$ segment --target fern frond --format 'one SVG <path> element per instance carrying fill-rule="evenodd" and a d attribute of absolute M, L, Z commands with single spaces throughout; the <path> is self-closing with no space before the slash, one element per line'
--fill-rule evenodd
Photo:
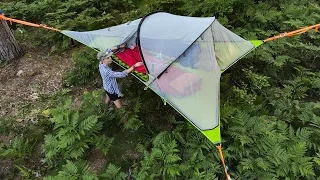
<path fill-rule="evenodd" d="M 72 161 L 68 160 L 67 159 L 67 164 L 63 167 L 67 168 L 65 169 L 68 173 L 73 174 L 77 174 L 78 170 L 77 166 Z"/>
<path fill-rule="evenodd" d="M 106 136 L 102 135 L 103 136 L 98 136 L 95 140 L 96 147 L 99 149 L 101 149 L 105 156 L 107 154 L 110 148 L 111 147 L 114 140 L 114 138 L 108 138 L 107 140 Z"/>
<path fill-rule="evenodd" d="M 121 179 L 123 180 L 128 176 L 124 173 L 119 171 L 121 170 L 121 168 L 116 166 L 115 165 L 110 163 L 107 168 L 105 172 L 102 175 L 101 173 L 101 177 L 103 177 L 108 180 L 121 180 Z"/>
<path fill-rule="evenodd" d="M 47 134 L 49 135 L 45 135 L 45 140 L 44 147 L 47 149 L 53 149 L 57 147 L 58 146 L 58 142 L 56 138 L 51 134 Z"/>
<path fill-rule="evenodd" d="M 59 143 L 58 148 L 62 149 L 66 148 L 74 143 L 76 139 L 76 135 L 73 134 L 73 133 L 70 133 L 66 134 L 58 139 L 60 140 Z"/>
<path fill-rule="evenodd" d="M 80 123 L 79 128 L 80 132 L 81 130 L 85 130 L 90 131 L 92 127 L 93 128 L 94 127 L 98 120 L 98 117 L 94 115 L 90 116 Z"/>
<path fill-rule="evenodd" d="M 140 126 L 141 127 L 143 125 L 142 121 L 137 118 L 137 116 L 133 116 L 135 117 L 131 117 L 125 125 L 125 129 L 127 129 L 138 130 Z"/>
<path fill-rule="evenodd" d="M 170 138 L 171 140 L 171 135 L 166 131 L 164 131 L 158 134 L 158 135 L 154 137 L 152 142 L 155 148 L 156 147 L 157 147 L 163 144 L 169 143 L 168 142 Z"/>
<path fill-rule="evenodd" d="M 74 128 L 72 129 L 76 128 L 77 123 L 78 125 L 79 119 L 79 111 L 76 111 L 76 112 L 72 114 L 71 121 L 71 126 Z"/>
<path fill-rule="evenodd" d="M 177 154 L 170 154 L 166 156 L 164 160 L 165 163 L 172 163 L 182 160 Z"/>

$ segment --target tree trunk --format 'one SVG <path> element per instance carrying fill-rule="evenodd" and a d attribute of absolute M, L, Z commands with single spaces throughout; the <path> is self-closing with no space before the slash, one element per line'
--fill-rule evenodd
<path fill-rule="evenodd" d="M 20 46 L 18 44 L 13 34 L 6 21 L 0 20 L 0 60 L 3 62 L 9 62 L 14 59 L 20 58 L 24 53 Z"/>

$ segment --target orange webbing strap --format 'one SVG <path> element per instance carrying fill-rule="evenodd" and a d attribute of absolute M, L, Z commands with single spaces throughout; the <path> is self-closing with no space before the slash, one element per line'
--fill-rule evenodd
<path fill-rule="evenodd" d="M 226 176 L 226 178 L 227 180 L 231 180 L 230 176 L 228 174 L 226 164 L 225 166 L 224 156 L 223 156 L 221 144 L 220 144 L 216 146 L 218 148 L 220 156 L 220 158 L 222 162 Z"/>
<path fill-rule="evenodd" d="M 314 28 L 315 28 L 315 32 L 318 32 L 320 24 L 316 24 L 316 25 L 311 26 L 300 29 L 294 31 L 282 33 L 276 36 L 268 38 L 268 39 L 263 40 L 263 42 L 266 42 L 281 38 L 287 36 L 292 36 L 304 33 Z"/>
<path fill-rule="evenodd" d="M 43 24 L 36 24 L 20 20 L 9 18 L 6 17 L 2 14 L 0 14 L 0 20 L 3 20 L 10 21 L 10 24 L 12 24 L 12 22 L 13 22 L 29 26 L 36 27 L 41 27 L 47 29 L 56 31 L 60 32 L 60 30 L 52 27 L 48 27 L 47 25 Z"/>

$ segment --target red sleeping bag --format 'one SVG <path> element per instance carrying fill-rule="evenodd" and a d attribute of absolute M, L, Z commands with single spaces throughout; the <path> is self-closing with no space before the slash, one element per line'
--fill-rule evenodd
<path fill-rule="evenodd" d="M 127 64 L 127 65 L 131 67 L 132 66 L 138 62 L 142 62 L 142 60 L 140 56 L 138 46 L 134 46 L 136 47 L 133 49 L 126 48 L 123 52 L 120 52 L 116 53 L 116 56 L 121 60 Z M 136 68 L 135 67 L 135 71 L 140 72 L 145 74 L 147 73 L 145 68 L 144 66 L 140 66 Z"/>

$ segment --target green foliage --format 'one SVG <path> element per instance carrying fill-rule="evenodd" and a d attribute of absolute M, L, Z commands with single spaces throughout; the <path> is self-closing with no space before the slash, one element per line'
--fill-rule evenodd
<path fill-rule="evenodd" d="M 114 140 L 114 138 L 111 138 L 107 139 L 106 136 L 102 135 L 101 136 L 97 136 L 95 140 L 95 144 L 98 149 L 101 149 L 104 154 L 104 155 L 108 155 L 107 154 Z"/>
<path fill-rule="evenodd" d="M 11 118 L 5 117 L 1 117 L 0 120 L 0 134 L 7 134 L 10 130 L 13 125 L 13 120 Z"/>
<path fill-rule="evenodd" d="M 141 162 L 141 166 L 138 173 L 137 174 L 136 178 L 139 179 L 148 179 L 159 178 L 161 177 L 165 179 L 173 179 L 179 175 L 180 175 L 181 171 L 179 168 L 179 164 L 178 163 L 181 159 L 178 154 L 179 150 L 177 148 L 177 144 L 174 140 L 166 144 L 158 144 L 153 149 L 152 147 L 151 152 L 149 152 L 145 150 L 144 153 L 144 158 Z M 158 143 L 156 139 L 153 143 Z M 160 134 L 156 138 L 160 136 L 162 135 Z"/>
<path fill-rule="evenodd" d="M 76 179 L 85 180 L 96 180 L 100 179 L 113 180 L 125 180 L 127 176 L 124 172 L 121 172 L 121 168 L 118 167 L 110 163 L 104 172 L 100 174 L 98 174 L 92 170 L 90 168 L 86 162 L 87 161 L 81 160 L 77 160 L 79 161 L 74 162 L 67 160 L 65 165 L 63 165 L 61 169 L 56 176 L 49 176 L 42 178 L 45 180 L 67 180 L 71 179 L 78 180 Z"/>
<path fill-rule="evenodd" d="M 250 86 L 252 89 L 257 88 L 255 89 L 262 90 L 260 89 L 268 87 L 271 85 L 268 82 L 268 80 L 270 77 L 260 75 L 256 73 L 252 72 L 252 70 L 244 69 L 243 70 L 243 71 L 246 75 L 247 77 L 250 81 Z"/>
<path fill-rule="evenodd" d="M 32 155 L 34 150 L 35 142 L 33 141 L 30 142 L 28 139 L 24 139 L 23 137 L 15 137 L 13 141 L 12 142 L 11 140 L 9 144 L 3 143 L 1 145 L 0 157 L 10 157 L 15 159 L 16 163 L 22 163 L 24 162 Z"/>
<path fill-rule="evenodd" d="M 110 118 L 118 121 L 118 125 L 120 123 L 124 123 L 124 128 L 127 130 L 138 130 L 143 124 L 141 120 L 139 118 L 138 114 L 140 111 L 141 107 L 142 107 L 140 98 L 132 98 L 131 101 L 131 105 L 129 106 L 125 106 L 124 108 L 120 109 L 115 109 L 113 114 L 110 115 Z"/>
<path fill-rule="evenodd" d="M 23 177 L 25 179 L 31 179 L 31 178 L 35 172 L 30 169 L 27 168 L 23 166 L 15 166 L 19 171 L 19 172 L 22 178 Z"/>
<path fill-rule="evenodd" d="M 288 126 L 274 117 L 259 117 L 251 116 L 246 112 L 238 111 L 233 118 L 236 123 L 232 126 L 227 134 L 230 134 L 234 140 L 234 143 L 228 146 L 227 151 L 234 157 L 239 157 L 233 162 L 240 162 L 237 166 L 239 173 L 236 177 L 255 179 L 255 178 L 264 179 L 291 177 L 311 177 L 315 175 L 313 168 L 312 158 L 306 156 L 307 152 L 307 144 L 311 143 L 310 136 L 312 132 L 304 128 L 295 130 L 290 126 Z M 253 169 L 255 173 L 252 173 Z"/>
<path fill-rule="evenodd" d="M 58 172 L 58 175 L 54 176 L 49 176 L 42 178 L 45 180 L 88 180 L 98 180 L 98 177 L 95 172 L 92 172 L 89 167 L 85 161 L 78 161 L 74 163 L 74 162 L 67 160 L 67 164 L 63 165 L 62 170 Z"/>
<path fill-rule="evenodd" d="M 96 52 L 87 48 L 85 48 L 73 53 L 72 55 L 75 63 L 73 69 L 67 72 L 69 73 L 65 74 L 63 82 L 63 86 L 68 87 L 70 87 L 76 85 L 85 85 L 91 82 L 92 85 L 95 80 L 96 80 L 98 75 L 99 75 L 98 64 L 99 63 L 96 58 Z"/>
<path fill-rule="evenodd" d="M 102 129 L 102 124 L 101 117 L 93 114 L 101 114 L 103 106 L 101 106 L 101 96 L 95 91 L 91 93 L 85 93 L 82 97 L 82 103 L 80 107 L 72 107 L 72 101 L 69 97 L 60 107 L 47 110 L 50 117 L 49 119 L 54 125 L 53 129 L 53 133 L 45 136 L 45 141 L 44 146 L 45 154 L 46 158 L 49 162 L 54 159 L 77 159 L 83 156 L 85 152 L 89 147 L 91 145 L 95 145 L 99 148 L 106 154 L 113 140 L 112 138 L 107 140 L 104 136 L 98 136 L 99 131 Z"/>
<path fill-rule="evenodd" d="M 192 127 L 187 127 L 183 124 L 177 127 L 172 133 L 163 132 L 154 137 L 152 143 L 152 147 L 149 151 L 140 145 L 136 146 L 138 150 L 144 153 L 144 157 L 140 165 L 136 164 L 135 167 L 134 176 L 138 179 L 152 179 L 156 178 L 171 179 L 177 179 L 181 178 L 188 179 L 218 179 L 216 175 L 219 170 L 219 162 L 212 152 L 213 145 L 196 130 L 192 129 Z"/>
<path fill-rule="evenodd" d="M 124 179 L 128 176 L 125 173 L 120 171 L 121 169 L 121 168 L 116 166 L 112 164 L 109 164 L 107 168 L 104 173 L 103 172 L 100 176 L 104 179 L 109 180 L 126 180 Z"/>
<path fill-rule="evenodd" d="M 182 0 L 183 2 L 183 6 L 181 8 L 182 12 L 187 12 L 189 16 L 200 16 L 204 17 L 213 16 L 216 14 L 218 14 L 222 16 L 227 13 L 232 13 L 234 8 L 233 5 L 235 1 L 233 0 L 220 1 L 218 0 L 202 0 L 201 3 L 194 1 Z"/>

